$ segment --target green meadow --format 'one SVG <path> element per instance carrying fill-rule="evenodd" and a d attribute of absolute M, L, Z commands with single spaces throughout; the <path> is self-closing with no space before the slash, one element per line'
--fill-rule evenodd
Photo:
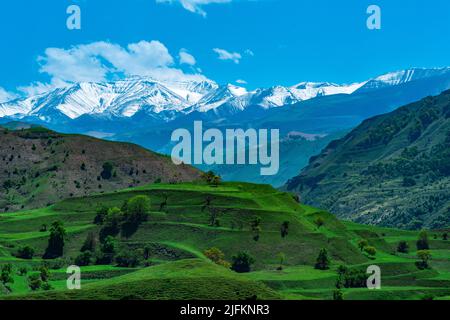
<path fill-rule="evenodd" d="M 341 286 L 342 299 L 448 299 L 450 295 L 450 240 L 443 240 L 443 234 L 449 230 L 428 231 L 429 251 L 432 255 L 427 268 L 418 268 L 416 246 L 419 232 L 369 226 L 339 220 L 330 213 L 298 203 L 291 194 L 279 191 L 269 186 L 240 183 L 225 183 L 215 186 L 199 183 L 157 184 L 79 198 L 71 198 L 42 209 L 0 214 L 0 267 L 11 263 L 13 280 L 0 286 L 0 299 L 333 299 L 337 284 L 339 265 L 364 274 L 370 264 L 381 267 L 381 289 L 370 290 L 365 287 Z M 131 235 L 118 234 L 114 237 L 118 252 L 134 252 L 140 259 L 133 267 L 122 267 L 115 260 L 107 264 L 97 264 L 93 260 L 89 265 L 81 267 L 81 290 L 68 290 L 66 268 L 74 263 L 88 234 L 98 236 L 103 225 L 93 223 L 99 208 L 121 208 L 126 201 L 141 195 L 149 197 L 151 205 L 146 218 Z M 49 242 L 50 226 L 56 221 L 62 222 L 65 230 L 64 255 L 56 259 L 42 259 Z M 253 259 L 250 272 L 237 273 L 228 267 L 239 252 L 247 252 Z M 30 276 L 39 276 L 42 265 L 49 269 L 48 288 L 30 289 Z M 213 247 L 219 249 L 228 265 L 214 263 L 204 252 Z M 329 262 L 325 271 L 314 268 L 319 254 L 322 248 L 326 249 Z M 33 248 L 35 253 L 32 259 L 24 259 L 17 256 L 17 250 L 27 246 Z M 360 240 L 366 240 L 367 245 L 375 248 L 377 253 L 370 255 L 359 247 Z M 399 241 L 405 241 L 410 249 L 405 253 L 396 252 Z M 283 236 L 281 231 L 287 221 L 288 228 Z M 145 247 L 147 252 L 144 258 L 142 252 Z"/>

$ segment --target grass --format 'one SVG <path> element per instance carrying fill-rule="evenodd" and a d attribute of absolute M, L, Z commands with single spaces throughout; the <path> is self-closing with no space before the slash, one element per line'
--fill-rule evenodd
<path fill-rule="evenodd" d="M 373 264 L 379 265 L 382 271 L 382 291 L 355 288 L 343 289 L 344 299 L 419 299 L 428 294 L 444 298 L 450 296 L 450 247 L 446 241 L 430 238 L 432 256 L 431 269 L 418 270 L 415 264 L 415 243 L 417 232 L 369 226 L 339 220 L 333 215 L 309 206 L 299 205 L 290 194 L 278 191 L 269 186 L 243 183 L 224 183 L 217 187 L 196 183 L 180 184 L 156 184 L 86 197 L 68 199 L 45 208 L 0 215 L 0 264 L 12 263 L 16 272 L 19 267 L 27 266 L 29 274 L 36 273 L 40 265 L 47 263 L 52 268 L 50 282 L 54 290 L 31 292 L 26 277 L 15 275 L 11 294 L 2 295 L 0 286 L 0 298 L 25 299 L 247 299 L 332 299 L 337 277 L 336 268 L 341 264 L 353 268 L 364 269 Z M 100 227 L 92 224 L 99 206 L 120 207 L 124 201 L 136 195 L 147 195 L 151 200 L 149 219 L 129 238 L 117 236 L 120 250 L 131 251 L 149 247 L 152 252 L 146 266 L 143 262 L 136 268 L 119 268 L 112 265 L 82 267 L 82 290 L 69 292 L 66 288 L 66 267 L 72 264 L 89 232 L 98 233 Z M 232 262 L 232 256 L 241 251 L 247 252 L 255 258 L 251 273 L 239 274 L 214 264 L 205 257 L 203 251 L 215 246 L 225 253 L 225 260 Z M 63 222 L 67 232 L 64 257 L 55 261 L 46 261 L 41 258 L 47 245 L 49 233 L 38 231 L 43 224 L 49 225 L 58 220 Z M 327 248 L 331 262 L 330 269 L 324 271 L 313 269 L 321 248 Z M 36 257 L 31 260 L 17 259 L 14 255 L 18 248 L 30 244 L 36 251 Z M 378 250 L 375 258 L 370 258 L 356 246 L 362 237 Z M 257 217 L 261 219 L 261 231 L 259 240 L 255 241 L 250 222 Z M 217 211 L 219 224 L 214 226 L 210 224 L 210 211 L 205 205 L 208 199 Z M 406 240 L 410 245 L 410 254 L 395 253 L 399 240 Z M 282 238 L 280 230 L 284 221 L 289 221 L 288 235 Z M 283 269 L 279 270 L 279 253 L 284 253 Z M 325 222 L 320 228 L 314 223 L 319 216 Z M 160 210 L 161 204 L 166 198 L 168 204 Z"/>

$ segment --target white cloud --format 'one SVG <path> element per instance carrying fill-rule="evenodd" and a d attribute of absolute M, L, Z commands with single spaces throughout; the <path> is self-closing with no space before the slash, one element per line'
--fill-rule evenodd
<path fill-rule="evenodd" d="M 247 84 L 247 81 L 240 79 L 239 79 L 235 81 L 237 82 L 235 83 L 242 84 Z"/>
<path fill-rule="evenodd" d="M 45 50 L 45 54 L 37 59 L 40 64 L 40 72 L 48 74 L 51 79 L 49 83 L 36 82 L 26 87 L 19 87 L 18 90 L 30 95 L 42 93 L 58 87 L 63 87 L 75 82 L 101 82 L 124 76 L 146 76 L 163 81 L 208 80 L 205 76 L 199 73 L 186 73 L 174 66 L 174 59 L 164 44 L 158 41 L 143 41 L 129 44 L 125 47 L 108 42 L 101 41 L 83 45 L 74 46 L 68 49 L 56 48 L 49 48 Z M 196 59 L 185 51 L 182 59 L 180 50 L 180 62 L 194 64 Z"/>
<path fill-rule="evenodd" d="M 194 56 L 188 53 L 186 49 L 181 49 L 179 53 L 179 58 L 180 64 L 185 64 L 193 66 L 196 64 L 196 60 Z"/>
<path fill-rule="evenodd" d="M 157 3 L 180 3 L 184 9 L 185 9 L 193 13 L 196 13 L 201 15 L 206 18 L 206 13 L 203 9 L 202 7 L 206 5 L 216 3 L 214 4 L 228 3 L 232 1 L 233 0 L 156 0 Z"/>
<path fill-rule="evenodd" d="M 252 50 L 248 49 L 244 51 L 246 52 L 245 53 L 250 56 L 254 56 L 254 52 Z"/>
<path fill-rule="evenodd" d="M 5 90 L 4 88 L 0 87 L 0 103 L 1 103 L 5 102 L 10 101 L 16 98 L 17 96 L 14 94 Z"/>
<path fill-rule="evenodd" d="M 214 48 L 213 51 L 218 54 L 218 58 L 221 60 L 230 60 L 234 62 L 235 64 L 239 64 L 240 60 L 242 57 L 243 56 L 239 53 L 235 52 L 230 52 L 226 50 L 218 48 Z"/>

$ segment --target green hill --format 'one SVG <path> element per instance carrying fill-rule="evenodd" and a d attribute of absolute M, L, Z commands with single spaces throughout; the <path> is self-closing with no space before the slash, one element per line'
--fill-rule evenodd
<path fill-rule="evenodd" d="M 342 139 L 331 142 L 319 155 L 311 158 L 309 165 L 296 177 L 290 180 L 283 189 L 298 192 L 306 203 L 329 210 L 341 218 L 350 219 L 357 222 L 412 229 L 429 228 L 442 228 L 450 226 L 450 90 L 436 97 L 429 97 L 415 103 L 405 106 L 387 114 L 368 119 Z"/>
<path fill-rule="evenodd" d="M 85 136 L 60 134 L 41 127 L 33 126 L 29 128 L 20 123 L 10 123 L 0 128 L 0 162 L 1 166 L 0 175 L 0 209 L 5 212 L 46 206 L 66 198 L 116 190 L 151 183 L 158 180 L 165 182 L 191 181 L 199 178 L 199 171 L 188 166 L 175 166 L 169 158 L 152 152 L 133 144 L 112 142 L 105 141 Z"/>
<path fill-rule="evenodd" d="M 416 232 L 366 226 L 340 221 L 327 212 L 298 204 L 291 194 L 278 191 L 269 186 L 240 183 L 225 183 L 216 187 L 199 183 L 179 184 L 155 184 L 114 192 L 64 200 L 47 208 L 0 214 L 0 265 L 12 264 L 14 282 L 3 289 L 3 298 L 18 299 L 292 299 L 332 299 L 335 288 L 338 265 L 344 265 L 355 271 L 364 272 L 368 265 L 375 264 L 381 267 L 383 288 L 379 291 L 351 287 L 342 289 L 345 299 L 419 299 L 427 295 L 450 296 L 450 252 L 448 241 L 442 240 L 442 233 L 429 234 L 432 257 L 429 269 L 420 270 L 416 266 L 415 248 Z M 86 238 L 90 233 L 97 236 L 104 226 L 93 223 L 99 207 L 122 207 L 124 202 L 140 195 L 150 197 L 151 207 L 146 220 L 131 234 L 119 233 L 115 238 L 118 257 L 123 252 L 136 254 L 141 261 L 131 267 L 117 266 L 117 261 L 107 265 L 91 265 L 82 267 L 82 290 L 70 291 L 66 289 L 66 267 L 74 263 Z M 256 260 L 248 273 L 236 273 L 221 265 L 215 264 L 205 256 L 205 250 L 215 246 L 224 253 L 224 260 L 232 262 L 232 257 L 241 252 L 248 252 Z M 49 231 L 40 231 L 43 225 L 50 225 L 56 221 L 62 221 L 67 234 L 63 257 L 46 261 L 42 257 L 48 244 Z M 38 273 L 41 265 L 47 265 L 50 269 L 49 284 L 53 287 L 48 291 L 41 289 L 36 292 L 30 291 L 28 277 Z M 331 262 L 327 270 L 314 269 L 319 250 L 326 248 Z M 375 257 L 370 257 L 358 248 L 357 242 L 365 238 L 377 251 Z M 26 245 L 33 247 L 36 255 L 30 260 L 18 258 L 15 253 Z M 395 253 L 399 240 L 408 241 L 411 253 Z M 288 222 L 287 235 L 282 236 L 281 229 L 284 222 Z M 28 275 L 18 274 L 22 267 L 28 268 Z M 285 255 L 280 269 L 280 253 Z M 260 221 L 256 229 L 255 220 Z M 97 252 L 101 244 L 97 243 Z"/>

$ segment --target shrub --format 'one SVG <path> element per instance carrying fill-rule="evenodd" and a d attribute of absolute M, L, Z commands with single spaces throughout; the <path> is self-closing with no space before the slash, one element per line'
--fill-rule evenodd
<path fill-rule="evenodd" d="M 406 253 L 408 253 L 409 249 L 408 243 L 405 241 L 400 241 L 398 244 L 397 248 L 397 252 Z"/>
<path fill-rule="evenodd" d="M 125 250 L 118 254 L 115 260 L 117 264 L 117 266 L 122 267 L 128 267 L 133 268 L 138 266 L 139 264 L 139 257 L 137 253 L 133 251 Z"/>
<path fill-rule="evenodd" d="M 231 269 L 236 272 L 240 273 L 244 273 L 252 271 L 251 270 L 251 265 L 255 262 L 254 258 L 247 253 L 245 252 L 239 252 L 238 254 L 232 257 L 232 262 Z"/>
<path fill-rule="evenodd" d="M 32 247 L 28 246 L 24 246 L 19 249 L 17 253 L 17 257 L 21 258 L 22 259 L 32 259 L 35 253 L 35 251 Z"/>
<path fill-rule="evenodd" d="M 33 274 L 28 277 L 28 284 L 31 290 L 34 291 L 41 289 L 42 281 L 39 275 L 37 274 Z"/>
<path fill-rule="evenodd" d="M 75 265 L 80 266 L 87 266 L 91 264 L 92 254 L 92 252 L 88 251 L 84 251 L 86 252 L 83 252 L 75 258 Z"/>
<path fill-rule="evenodd" d="M 368 241 L 364 239 L 362 239 L 358 241 L 358 247 L 362 252 L 367 245 L 368 247 Z"/>
<path fill-rule="evenodd" d="M 319 228 L 325 224 L 325 220 L 321 217 L 317 217 L 314 221 L 314 222 L 318 228 Z"/>
<path fill-rule="evenodd" d="M 103 179 L 107 180 L 111 179 L 111 178 L 113 174 L 113 168 L 114 168 L 112 163 L 110 162 L 105 162 L 102 167 L 103 169 L 100 175 Z"/>
<path fill-rule="evenodd" d="M 371 246 L 366 246 L 364 249 L 364 250 L 368 255 L 373 257 L 374 256 L 376 255 L 376 251 L 377 252 L 375 247 Z"/>

